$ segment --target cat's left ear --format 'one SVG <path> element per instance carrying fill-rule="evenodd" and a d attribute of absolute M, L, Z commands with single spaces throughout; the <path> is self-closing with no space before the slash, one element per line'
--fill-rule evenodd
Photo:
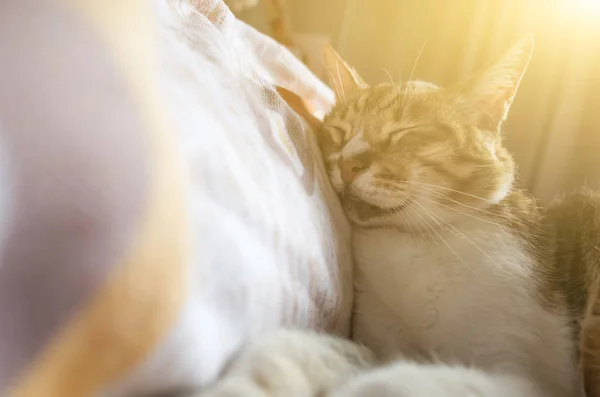
<path fill-rule="evenodd" d="M 493 131 L 499 131 L 502 123 L 506 118 L 520 83 L 530 61 L 534 45 L 534 41 L 532 35 L 521 40 L 508 51 L 505 55 L 468 81 L 456 88 L 458 93 L 456 97 L 459 107 L 462 107 L 466 114 L 473 118 L 472 122 L 480 128 Z"/>
<path fill-rule="evenodd" d="M 336 95 L 336 99 L 343 99 L 352 92 L 358 89 L 367 87 L 367 85 L 364 81 L 358 74 L 355 69 L 348 65 L 332 47 L 328 45 L 324 48 L 323 52 L 324 64 L 328 74 L 330 86 L 334 89 Z"/>

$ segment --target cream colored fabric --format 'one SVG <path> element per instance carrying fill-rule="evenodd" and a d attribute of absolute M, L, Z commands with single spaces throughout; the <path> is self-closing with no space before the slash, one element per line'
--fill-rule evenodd
<path fill-rule="evenodd" d="M 343 334 L 348 332 L 351 303 L 351 256 L 349 246 L 349 227 L 323 169 L 313 134 L 276 94 L 271 84 L 281 85 L 309 99 L 321 114 L 327 111 L 333 100 L 332 92 L 284 48 L 236 19 L 220 0 L 186 1 L 159 2 L 159 13 L 164 29 L 160 32 L 163 67 L 162 81 L 174 120 L 173 133 L 177 134 L 188 174 L 193 259 L 188 298 L 172 331 L 142 366 L 111 388 L 107 395 L 117 396 L 187 387 L 200 387 L 215 379 L 227 361 L 246 340 L 269 329 L 281 326 L 321 329 Z"/>

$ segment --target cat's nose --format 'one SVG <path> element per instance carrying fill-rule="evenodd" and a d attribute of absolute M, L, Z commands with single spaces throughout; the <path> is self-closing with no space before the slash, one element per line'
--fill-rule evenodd
<path fill-rule="evenodd" d="M 368 164 L 364 162 L 357 159 L 352 158 L 350 159 L 344 159 L 340 161 L 339 165 L 341 173 L 342 180 L 346 183 L 350 183 L 354 181 L 361 174 L 368 168 Z"/>

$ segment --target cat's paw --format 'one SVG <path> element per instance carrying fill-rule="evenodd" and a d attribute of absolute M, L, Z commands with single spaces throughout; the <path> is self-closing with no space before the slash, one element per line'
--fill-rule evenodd
<path fill-rule="evenodd" d="M 441 364 L 433 365 L 423 365 L 407 362 L 400 362 L 390 366 L 366 372 L 336 390 L 327 397 L 505 397 L 509 396 L 530 397 L 539 397 L 543 395 L 532 383 L 523 378 L 504 375 L 494 375 L 473 369 L 459 366 L 450 366 Z"/>
<path fill-rule="evenodd" d="M 222 379 L 210 389 L 201 394 L 202 397 L 311 397 L 326 394 L 332 389 L 360 371 L 371 366 L 374 360 L 372 353 L 365 348 L 343 339 L 307 331 L 294 331 L 282 330 L 263 337 L 252 343 L 243 350 Z"/>

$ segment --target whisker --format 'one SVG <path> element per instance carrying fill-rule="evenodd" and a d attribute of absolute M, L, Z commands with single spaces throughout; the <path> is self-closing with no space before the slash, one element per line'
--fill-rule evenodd
<path fill-rule="evenodd" d="M 419 244 L 419 240 L 416 238 L 416 234 L 413 229 L 412 224 L 409 220 L 409 219 L 403 211 L 401 211 L 397 208 L 396 207 L 395 211 L 398 215 L 402 216 L 407 227 L 407 231 L 408 233 L 411 237 L 414 243 L 417 245 Z"/>
<path fill-rule="evenodd" d="M 535 234 L 527 233 L 520 231 L 515 228 L 508 225 L 499 223 L 492 220 L 479 217 L 464 211 L 458 209 L 448 205 L 438 202 L 434 200 L 422 198 L 433 204 L 453 211 L 463 215 L 467 216 L 476 220 L 490 224 L 500 228 L 501 229 L 511 233 L 519 233 L 522 235 L 530 237 L 535 237 Z"/>
<path fill-rule="evenodd" d="M 464 239 L 476 248 L 480 252 L 484 255 L 491 261 L 497 265 L 500 269 L 504 269 L 500 264 L 474 241 L 454 226 L 429 210 L 419 203 L 414 203 L 419 206 L 439 227 L 454 234 L 455 235 Z M 449 245 L 426 220 L 425 222 L 414 209 L 408 208 L 412 210 L 414 215 L 419 216 L 419 218 L 431 228 L 446 245 Z M 503 225 L 483 219 L 475 217 L 477 219 L 488 222 L 496 226 L 503 228 Z M 454 210 L 454 208 L 445 205 L 441 205 L 442 207 L 446 207 Z M 441 204 L 429 199 L 429 201 L 435 204 Z M 428 231 L 431 237 L 433 238 L 428 228 Z M 458 258 L 463 262 L 462 258 Z M 471 270 L 469 266 L 465 264 Z"/>
<path fill-rule="evenodd" d="M 424 229 L 427 230 L 423 226 L 424 223 L 423 220 L 415 210 L 410 207 L 407 207 L 403 209 L 402 213 L 406 212 L 407 210 L 411 216 L 412 214 L 414 219 L 411 220 L 411 225 L 414 220 L 414 224 L 417 231 L 419 231 L 422 240 L 427 240 L 425 236 Z M 410 219 L 407 215 L 406 220 Z M 430 236 L 433 240 L 433 237 L 430 233 Z M 416 219 L 419 218 L 421 219 Z"/>
<path fill-rule="evenodd" d="M 510 233 L 515 234 L 521 235 L 525 237 L 534 238 L 538 237 L 539 234 L 526 232 L 521 229 L 511 226 L 504 224 L 502 224 L 481 218 L 457 209 L 450 206 L 445 206 L 445 207 L 458 213 L 472 218 L 480 221 L 485 222 L 498 227 Z M 517 223 L 523 224 L 524 223 L 515 221 Z M 541 231 L 542 230 L 536 227 L 537 230 Z M 436 204 L 441 205 L 440 202 Z"/>
<path fill-rule="evenodd" d="M 488 211 L 487 210 L 471 206 L 453 199 L 442 193 L 438 192 L 433 189 L 424 187 L 419 187 L 425 190 L 424 191 L 432 193 L 444 199 L 461 206 L 492 216 L 502 218 L 513 219 L 505 215 Z"/>
<path fill-rule="evenodd" d="M 460 256 L 442 236 L 434 229 L 433 230 L 438 236 L 441 240 L 446 246 L 456 257 L 463 265 L 475 275 L 477 276 L 477 274 Z M 435 221 L 430 211 L 428 210 L 423 206 L 419 203 L 415 201 L 415 204 L 419 205 L 423 210 L 425 214 L 427 214 L 431 219 Z"/>
<path fill-rule="evenodd" d="M 398 71 L 399 77 L 398 75 L 398 80 L 402 86 L 402 68 L 399 68 L 399 73 Z"/>
<path fill-rule="evenodd" d="M 444 223 L 455 232 L 455 236 L 456 235 L 463 238 L 473 246 L 491 261 L 498 266 L 498 268 L 507 274 L 510 274 L 501 264 L 497 262 L 495 258 L 494 258 L 487 252 L 482 248 L 473 240 L 463 233 L 458 229 L 440 217 L 435 214 L 431 213 L 431 215 L 437 217 L 440 221 Z"/>
<path fill-rule="evenodd" d="M 395 206 L 397 207 L 393 207 L 394 212 L 399 215 L 402 216 L 407 227 L 407 230 L 412 239 L 415 244 L 419 244 L 411 222 L 404 212 L 402 211 L 401 210 L 400 206 Z"/>
<path fill-rule="evenodd" d="M 469 205 L 452 199 L 449 197 L 439 192 L 433 191 L 435 190 L 430 190 L 430 192 L 436 194 L 436 195 L 463 207 L 473 210 L 492 217 L 502 219 L 513 222 L 519 224 L 524 224 L 519 219 L 511 216 L 499 213 L 496 213 L 475 207 Z M 434 200 L 430 200 L 436 204 L 441 205 L 444 203 L 440 203 Z M 466 215 L 471 215 L 466 212 L 462 211 L 457 211 Z M 540 228 L 536 225 L 532 225 L 538 230 Z M 476 217 L 475 218 L 484 221 L 486 220 Z M 446 205 L 447 208 L 452 208 L 452 206 Z M 495 223 L 499 226 L 501 224 Z"/>
<path fill-rule="evenodd" d="M 429 235 L 431 239 L 436 245 L 436 247 L 440 247 L 435 237 L 432 233 L 433 230 L 439 239 L 441 237 L 435 230 L 428 221 L 421 216 L 417 211 L 411 208 L 410 210 L 414 216 L 418 218 L 421 222 L 421 224 L 425 226 L 424 229 Z"/>
<path fill-rule="evenodd" d="M 403 203 L 401 203 L 398 205 L 393 207 L 393 211 L 397 214 L 401 215 L 405 221 L 410 230 L 409 233 L 414 238 L 415 237 L 413 232 L 412 231 L 412 224 L 410 224 L 408 219 L 405 214 L 401 211 L 401 208 L 400 208 Z M 397 193 L 401 193 L 404 197 L 404 201 L 405 201 L 411 198 L 410 197 L 407 193 L 402 191 L 398 191 Z"/>
<path fill-rule="evenodd" d="M 411 181 L 404 181 L 409 184 L 413 184 L 425 186 L 433 188 L 438 188 L 444 190 L 450 191 L 456 193 L 461 194 L 465 196 L 481 200 L 487 202 L 491 204 L 496 204 L 494 201 L 481 197 L 454 189 L 438 185 L 425 183 L 421 182 Z"/>
<path fill-rule="evenodd" d="M 338 80 L 341 92 L 342 92 L 344 99 L 346 96 L 344 91 L 343 82 L 341 76 L 340 68 L 339 66 L 339 62 L 336 62 L 336 69 L 338 76 Z"/>
<path fill-rule="evenodd" d="M 345 94 L 341 85 L 341 78 L 340 76 L 340 80 L 336 80 L 332 72 L 328 68 L 327 72 L 330 78 L 333 83 L 333 88 L 335 91 L 336 95 L 336 99 L 340 97 L 345 105 L 346 101 Z M 338 77 L 340 72 L 339 69 L 339 65 L 337 65 Z"/>
<path fill-rule="evenodd" d="M 433 229 L 429 223 L 424 219 L 415 211 L 409 207 L 405 208 L 408 209 L 414 216 L 419 218 L 421 224 L 425 224 L 429 227 L 422 228 L 418 228 L 418 230 L 420 230 L 422 239 L 425 239 L 423 229 L 428 232 L 430 236 L 432 241 L 433 241 L 437 244 L 437 240 L 436 242 L 435 238 L 429 229 L 433 230 Z M 407 199 L 410 199 L 410 197 L 406 192 L 397 190 L 399 191 L 396 192 L 401 194 L 405 197 L 404 198 L 403 202 L 399 204 L 399 206 L 405 203 Z M 400 211 L 394 211 L 398 213 Z"/>
<path fill-rule="evenodd" d="M 432 189 L 427 187 L 430 184 L 424 184 L 427 186 L 421 186 L 413 184 L 408 188 L 415 193 L 420 190 L 425 193 L 431 193 L 459 206 L 475 211 L 475 214 L 461 210 L 450 205 L 442 203 L 426 196 L 419 197 L 419 200 L 429 202 L 441 207 L 446 208 L 456 213 L 467 216 L 473 219 L 493 225 L 511 233 L 518 233 L 521 235 L 529 237 L 536 237 L 536 234 L 528 233 L 511 225 L 526 225 L 520 220 L 512 216 L 499 213 L 495 213 L 460 202 Z M 401 187 L 389 185 L 389 180 L 374 178 L 375 183 L 379 181 L 388 183 L 386 190 L 403 195 L 403 197 L 410 197 L 414 196 L 406 192 L 406 186 Z M 474 215 L 478 213 L 489 216 L 491 218 L 484 218 Z M 502 223 L 495 220 L 504 220 L 512 224 Z M 537 231 L 540 228 L 532 224 L 527 227 L 534 227 Z"/>
<path fill-rule="evenodd" d="M 418 192 L 420 188 L 422 192 L 436 194 L 436 195 L 454 203 L 476 211 L 496 217 L 500 218 L 505 217 L 512 220 L 513 219 L 502 214 L 496 213 L 462 203 L 449 197 L 448 196 L 429 187 L 430 186 L 440 188 L 445 188 L 441 186 L 432 185 L 428 184 L 424 184 L 412 181 L 403 181 L 402 183 L 413 185 L 418 185 L 416 186 L 411 186 L 410 189 L 416 192 Z M 392 191 L 406 193 L 401 187 L 395 187 L 390 185 L 388 180 L 378 178 L 374 178 L 373 181 L 376 182 L 385 182 L 387 186 L 385 188 Z M 469 195 L 467 192 L 463 194 Z M 457 192 L 463 193 L 464 192 L 456 191 Z M 425 185 L 423 186 L 418 186 L 419 185 Z M 454 191 L 453 189 L 447 188 Z"/>
<path fill-rule="evenodd" d="M 394 90 L 395 92 L 397 89 L 397 88 L 394 81 L 393 80 L 391 75 L 387 69 L 383 68 L 382 69 L 387 75 Z"/>
<path fill-rule="evenodd" d="M 407 83 L 411 82 L 418 63 L 419 61 L 423 51 L 427 43 L 427 40 L 425 40 L 422 45 L 416 58 L 408 80 Z M 405 90 L 405 93 L 403 99 L 403 103 L 406 99 L 406 97 L 408 90 Z"/>
<path fill-rule="evenodd" d="M 429 229 L 433 229 L 426 219 L 423 218 L 412 206 L 404 207 L 404 211 L 411 215 L 416 225 L 417 229 L 420 233 L 423 240 L 426 241 L 427 239 L 424 232 L 427 232 L 431 240 L 438 246 L 439 246 L 434 236 Z"/>

